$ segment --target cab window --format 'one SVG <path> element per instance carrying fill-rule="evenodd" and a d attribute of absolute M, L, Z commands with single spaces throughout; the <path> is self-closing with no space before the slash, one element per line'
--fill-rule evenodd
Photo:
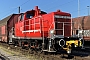
<path fill-rule="evenodd" d="M 33 17 L 33 14 L 28 14 L 25 16 L 29 19 Z"/>
<path fill-rule="evenodd" d="M 20 21 L 24 20 L 24 14 L 21 14 L 20 19 Z"/>

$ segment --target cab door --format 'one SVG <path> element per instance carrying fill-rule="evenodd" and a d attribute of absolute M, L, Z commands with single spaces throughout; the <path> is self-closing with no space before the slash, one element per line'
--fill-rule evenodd
<path fill-rule="evenodd" d="M 22 31 L 24 31 L 24 14 L 22 13 L 18 18 L 18 23 L 15 24 L 15 36 L 23 37 L 24 35 Z"/>

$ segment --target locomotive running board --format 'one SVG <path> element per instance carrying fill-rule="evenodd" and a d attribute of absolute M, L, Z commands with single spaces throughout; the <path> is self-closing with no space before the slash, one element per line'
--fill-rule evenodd
<path fill-rule="evenodd" d="M 45 52 L 57 52 L 55 51 L 43 50 Z"/>

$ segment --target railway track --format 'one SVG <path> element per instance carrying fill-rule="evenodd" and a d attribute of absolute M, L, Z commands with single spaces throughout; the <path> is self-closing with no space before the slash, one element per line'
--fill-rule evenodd
<path fill-rule="evenodd" d="M 0 60 L 11 60 L 9 58 L 0 53 Z"/>
<path fill-rule="evenodd" d="M 69 60 L 67 59 L 76 60 L 87 60 L 85 59 L 90 60 L 90 56 L 89 58 L 90 52 L 88 50 L 84 50 L 86 49 L 72 51 L 72 55 L 68 57 L 68 55 L 66 54 L 56 53 L 58 54 L 54 53 L 56 54 L 48 54 L 50 53 L 46 54 L 42 53 L 38 53 L 34 51 L 33 52 L 32 54 L 30 50 L 23 49 L 20 47 L 15 47 L 12 45 L 11 45 L 0 43 L 0 45 L 1 45 L 6 48 L 10 47 L 10 50 L 13 50 L 19 52 L 24 55 L 33 56 L 37 59 L 46 60 Z M 9 60 L 8 57 L 7 59 Z M 2 56 L 3 56 L 3 55 L 2 54 Z"/>

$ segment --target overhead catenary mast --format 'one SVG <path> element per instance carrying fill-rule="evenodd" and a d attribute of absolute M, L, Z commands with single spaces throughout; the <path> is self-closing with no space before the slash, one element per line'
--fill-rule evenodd
<path fill-rule="evenodd" d="M 80 16 L 80 0 L 78 0 L 78 19 Z M 78 25 L 78 37 L 79 35 L 79 19 L 77 23 Z"/>
<path fill-rule="evenodd" d="M 88 17 L 89 15 L 89 6 L 87 6 L 88 12 Z"/>
<path fill-rule="evenodd" d="M 80 15 L 80 0 L 78 0 L 78 18 Z"/>

